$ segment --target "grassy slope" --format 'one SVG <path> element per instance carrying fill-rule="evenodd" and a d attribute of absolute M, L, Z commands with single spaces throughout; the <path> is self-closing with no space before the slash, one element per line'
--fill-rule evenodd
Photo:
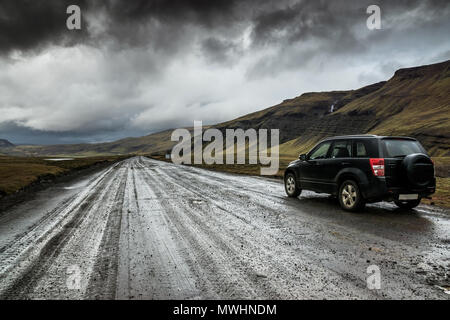
<path fill-rule="evenodd" d="M 437 185 L 436 192 L 433 196 L 433 200 L 431 201 L 426 200 L 427 203 L 433 202 L 438 205 L 444 207 L 450 208 L 450 157 L 432 157 L 435 163 L 436 169 L 435 168 L 437 179 Z"/>
<path fill-rule="evenodd" d="M 442 207 L 449 208 L 450 208 L 450 178 L 445 178 L 437 177 L 437 184 L 436 193 L 432 196 L 432 200 L 424 199 L 424 203 L 430 204 L 434 204 Z"/>
<path fill-rule="evenodd" d="M 435 156 L 450 155 L 450 61 L 427 66 L 398 70 L 392 78 L 379 90 L 350 103 L 337 112 L 341 114 L 360 113 L 374 111 L 376 116 L 370 133 L 385 135 L 411 135 L 417 137 L 428 147 L 428 151 Z"/>
<path fill-rule="evenodd" d="M 48 180 L 67 173 L 89 167 L 96 164 L 106 162 L 113 162 L 125 157 L 112 156 L 100 157 L 78 158 L 72 160 L 60 161 L 50 161 L 37 157 L 22 157 L 0 156 L 0 196 L 13 193 L 33 183 L 44 179 Z"/>

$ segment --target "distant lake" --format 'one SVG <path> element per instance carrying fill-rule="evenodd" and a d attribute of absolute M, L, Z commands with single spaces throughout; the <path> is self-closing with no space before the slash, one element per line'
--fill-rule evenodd
<path fill-rule="evenodd" d="M 63 161 L 70 160 L 74 160 L 74 158 L 48 158 L 50 159 L 45 159 L 43 160 L 52 161 Z"/>

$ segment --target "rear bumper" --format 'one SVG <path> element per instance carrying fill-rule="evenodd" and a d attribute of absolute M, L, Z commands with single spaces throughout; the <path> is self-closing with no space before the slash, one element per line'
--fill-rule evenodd
<path fill-rule="evenodd" d="M 373 177 L 372 181 L 367 184 L 360 186 L 363 197 L 368 201 L 391 201 L 398 200 L 400 194 L 418 194 L 420 198 L 429 196 L 435 193 L 435 185 L 436 187 L 435 178 L 432 184 L 426 187 L 422 188 L 412 188 L 398 187 L 388 186 L 385 177 Z"/>

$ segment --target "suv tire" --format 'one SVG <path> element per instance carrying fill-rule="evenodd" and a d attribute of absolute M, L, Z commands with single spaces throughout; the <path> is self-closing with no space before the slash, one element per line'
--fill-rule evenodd
<path fill-rule="evenodd" d="M 356 182 L 352 180 L 345 180 L 341 185 L 339 189 L 338 199 L 341 206 L 344 210 L 353 212 L 361 209 L 365 206 L 365 202 L 362 196 L 358 186 Z"/>
<path fill-rule="evenodd" d="M 421 200 L 420 197 L 418 200 L 406 201 L 401 201 L 397 200 L 393 202 L 400 208 L 405 209 L 411 209 L 416 207 L 420 204 Z"/>
<path fill-rule="evenodd" d="M 301 192 L 301 190 L 298 185 L 297 181 L 294 174 L 292 173 L 288 173 L 285 177 L 285 188 L 286 194 L 290 197 L 295 198 L 299 196 Z"/>

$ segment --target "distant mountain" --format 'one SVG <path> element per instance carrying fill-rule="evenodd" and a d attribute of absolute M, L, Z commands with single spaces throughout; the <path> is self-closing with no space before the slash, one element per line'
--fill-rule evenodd
<path fill-rule="evenodd" d="M 0 148 L 6 148 L 13 147 L 16 146 L 7 140 L 5 139 L 0 139 Z"/>
<path fill-rule="evenodd" d="M 128 138 L 106 143 L 84 144 L 41 145 L 21 145 L 8 150 L 7 154 L 21 156 L 21 155 L 32 156 L 45 156 L 49 155 L 56 156 L 60 155 L 85 156 L 108 155 L 112 155 L 134 153 L 140 154 L 157 153 L 162 153 L 171 149 L 174 144 L 171 140 L 171 136 L 172 130 L 167 130 L 160 132 L 141 137 L 133 138 Z"/>
<path fill-rule="evenodd" d="M 442 63 L 398 70 L 391 79 L 355 90 L 305 93 L 298 97 L 286 100 L 275 106 L 212 126 L 223 131 L 227 128 L 253 128 L 280 129 L 280 154 L 292 157 L 310 148 L 322 138 L 335 135 L 371 133 L 389 135 L 406 135 L 418 138 L 433 156 L 450 156 L 450 60 Z M 27 155 L 89 155 L 139 153 L 163 153 L 172 148 L 175 143 L 169 140 L 172 130 L 168 130 L 138 138 L 128 138 L 108 143 L 41 146 L 19 146 L 6 149 L 8 154 Z"/>

